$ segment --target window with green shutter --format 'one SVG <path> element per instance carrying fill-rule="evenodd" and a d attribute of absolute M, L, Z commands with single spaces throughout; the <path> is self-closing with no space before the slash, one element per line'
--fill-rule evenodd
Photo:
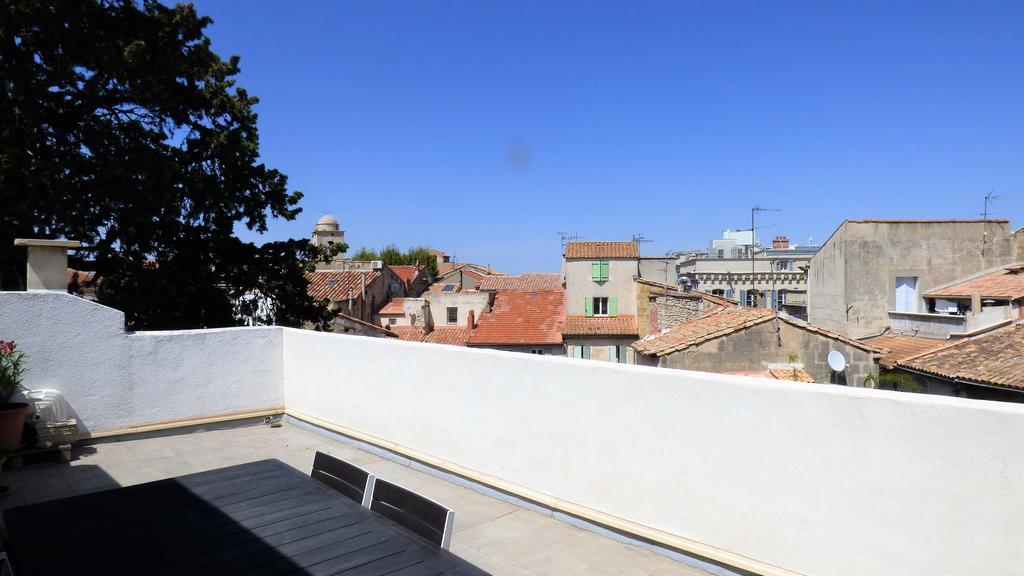
<path fill-rule="evenodd" d="M 592 281 L 599 282 L 607 281 L 609 277 L 609 261 L 595 261 L 591 263 L 592 267 Z"/>
<path fill-rule="evenodd" d="M 585 297 L 585 316 L 594 316 L 593 302 L 593 298 L 589 297 Z"/>
<path fill-rule="evenodd" d="M 607 316 L 617 316 L 618 312 L 617 297 L 608 297 Z"/>
<path fill-rule="evenodd" d="M 607 281 L 609 278 L 609 261 L 601 261 L 600 264 L 601 281 Z"/>

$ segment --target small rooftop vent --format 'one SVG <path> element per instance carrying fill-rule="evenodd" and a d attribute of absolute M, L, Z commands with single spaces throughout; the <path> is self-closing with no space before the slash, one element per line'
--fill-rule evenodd
<path fill-rule="evenodd" d="M 334 278 L 331 278 L 326 281 L 326 283 L 327 285 L 332 286 L 337 284 L 338 280 Z"/>

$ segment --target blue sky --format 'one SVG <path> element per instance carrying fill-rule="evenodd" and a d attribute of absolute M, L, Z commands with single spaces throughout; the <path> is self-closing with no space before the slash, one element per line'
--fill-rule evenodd
<path fill-rule="evenodd" d="M 196 8 L 216 21 L 208 30 L 216 52 L 241 55 L 240 84 L 260 98 L 261 150 L 266 163 L 288 174 L 292 188 L 304 191 L 303 214 L 294 222 L 274 221 L 267 238 L 307 236 L 320 215 L 329 210 L 339 218 L 351 246 L 427 245 L 510 272 L 559 270 L 559 231 L 577 233 L 589 240 L 625 240 L 637 232 L 654 241 L 641 246 L 645 255 L 704 245 L 724 228 L 749 226 L 749 208 L 756 204 L 783 210 L 763 215 L 761 237 L 788 234 L 794 241 L 824 240 L 844 218 L 977 218 L 988 190 L 1006 197 L 995 205 L 996 214 L 1024 226 L 1024 2 L 729 2 L 365 1 L 293 2 L 200 0 Z"/>

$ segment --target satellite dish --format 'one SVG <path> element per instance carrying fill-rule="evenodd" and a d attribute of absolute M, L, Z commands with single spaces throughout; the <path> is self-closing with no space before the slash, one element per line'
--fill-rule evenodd
<path fill-rule="evenodd" d="M 846 361 L 842 354 L 838 351 L 832 351 L 828 354 L 827 361 L 831 369 L 836 372 L 842 372 L 846 366 Z"/>

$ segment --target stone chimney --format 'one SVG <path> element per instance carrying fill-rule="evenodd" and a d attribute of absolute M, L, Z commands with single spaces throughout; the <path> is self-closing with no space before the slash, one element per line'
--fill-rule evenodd
<path fill-rule="evenodd" d="M 469 309 L 467 316 L 467 329 L 473 329 L 475 325 L 475 310 Z"/>
<path fill-rule="evenodd" d="M 787 236 L 776 236 L 773 240 L 773 249 L 789 249 L 789 240 Z"/>
<path fill-rule="evenodd" d="M 28 250 L 27 265 L 27 280 L 26 287 L 28 291 L 46 291 L 67 292 L 67 250 L 80 247 L 80 241 L 43 239 L 23 239 L 19 238 L 14 240 L 14 246 L 25 246 Z"/>

